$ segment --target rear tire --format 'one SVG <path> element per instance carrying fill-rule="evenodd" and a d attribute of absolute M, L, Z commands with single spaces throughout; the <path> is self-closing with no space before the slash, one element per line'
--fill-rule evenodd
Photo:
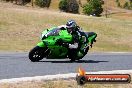
<path fill-rule="evenodd" d="M 88 53 L 89 49 L 89 46 L 85 49 L 84 56 Z"/>
<path fill-rule="evenodd" d="M 73 49 L 69 50 L 68 58 L 69 58 L 71 62 L 75 62 L 73 61 L 78 60 L 77 51 L 77 49 Z"/>
<path fill-rule="evenodd" d="M 87 47 L 84 52 L 82 57 L 79 57 L 75 60 L 79 60 L 78 61 L 84 57 L 88 52 L 89 51 L 89 47 Z"/>
<path fill-rule="evenodd" d="M 33 62 L 37 62 L 43 59 L 44 57 L 43 53 L 44 55 L 44 51 L 45 49 L 41 47 L 37 46 L 33 48 L 29 53 L 29 59 Z"/>
<path fill-rule="evenodd" d="M 68 57 L 70 60 L 70 62 L 74 62 L 76 60 L 76 56 L 77 52 L 76 54 L 76 49 L 70 49 L 68 53 Z"/>
<path fill-rule="evenodd" d="M 70 60 L 70 62 L 74 62 L 76 59 L 75 55 L 74 54 L 72 55 L 68 55 L 68 56 Z"/>

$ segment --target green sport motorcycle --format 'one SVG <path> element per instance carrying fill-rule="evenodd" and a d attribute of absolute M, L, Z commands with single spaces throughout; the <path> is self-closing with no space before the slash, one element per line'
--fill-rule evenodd
<path fill-rule="evenodd" d="M 81 59 L 86 55 L 89 49 L 89 46 L 93 47 L 92 46 L 93 42 L 97 42 L 96 41 L 97 34 L 93 32 L 82 32 L 80 37 L 79 40 L 80 45 L 78 46 L 81 48 L 74 50 L 68 48 L 70 47 L 66 47 L 62 45 L 59 44 L 62 43 L 72 43 L 73 39 L 72 35 L 66 30 L 66 28 L 61 29 L 57 27 L 52 27 L 52 28 L 45 30 L 42 32 L 41 40 L 42 41 L 38 43 L 37 46 L 34 47 L 29 53 L 29 59 L 33 62 L 37 62 L 43 59 L 43 58 L 50 59 L 60 59 L 69 58 L 71 62 L 72 61 L 73 61 Z"/>

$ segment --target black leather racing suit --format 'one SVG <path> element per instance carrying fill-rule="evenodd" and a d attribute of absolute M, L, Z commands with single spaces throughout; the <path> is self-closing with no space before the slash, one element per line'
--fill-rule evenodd
<path fill-rule="evenodd" d="M 71 54 L 73 54 L 77 55 L 77 54 L 80 50 L 80 54 L 81 52 L 84 56 L 84 52 L 85 52 L 83 48 L 81 51 L 82 44 L 84 43 L 80 42 L 80 40 L 82 37 L 83 36 L 84 36 L 86 41 L 83 42 L 87 42 L 88 40 L 87 41 L 88 36 L 81 30 L 80 29 L 78 26 L 75 32 L 74 30 L 71 34 L 73 37 L 72 43 L 69 44 L 69 49 Z"/>
<path fill-rule="evenodd" d="M 88 37 L 81 29 L 80 27 L 76 27 L 75 31 L 73 31 L 69 34 L 71 34 L 73 38 L 71 39 L 73 39 L 71 43 L 61 43 L 59 44 L 70 49 L 68 50 L 72 52 L 69 53 L 73 54 L 74 53 L 75 54 L 79 51 L 83 52 L 83 50 L 80 50 L 81 46 L 82 46 L 82 42 L 80 42 L 80 38 L 83 36 L 85 36 L 86 41 L 87 41 L 87 37 Z M 61 28 L 62 30 L 65 29 L 63 26 Z"/>

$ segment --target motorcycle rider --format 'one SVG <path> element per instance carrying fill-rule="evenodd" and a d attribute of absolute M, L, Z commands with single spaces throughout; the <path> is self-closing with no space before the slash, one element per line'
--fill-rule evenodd
<path fill-rule="evenodd" d="M 79 30 L 80 32 L 80 28 L 74 20 L 69 20 L 66 24 L 67 30 L 73 37 L 73 44 L 69 44 L 69 48 L 72 49 L 77 49 L 79 45 L 79 37 L 81 36 Z"/>
<path fill-rule="evenodd" d="M 61 29 L 66 28 L 69 33 L 73 36 L 73 42 L 69 44 L 70 43 L 61 43 L 60 45 L 67 47 L 70 49 L 71 52 L 72 50 L 71 54 L 76 53 L 76 55 L 78 51 L 80 51 L 81 46 L 81 42 L 80 44 L 79 40 L 83 34 L 86 38 L 87 37 L 82 30 L 77 24 L 74 20 L 70 20 L 68 21 L 67 21 L 66 25 L 60 26 L 58 27 Z M 84 51 L 82 49 L 81 52 L 80 52 L 81 55 L 83 55 L 83 53 L 81 53 L 82 52 Z M 87 42 L 87 39 L 86 40 Z"/>

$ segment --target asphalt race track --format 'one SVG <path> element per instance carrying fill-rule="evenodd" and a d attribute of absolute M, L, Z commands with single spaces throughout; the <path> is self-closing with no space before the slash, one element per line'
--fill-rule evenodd
<path fill-rule="evenodd" d="M 118 70 L 131 70 L 132 68 L 132 53 L 90 53 L 86 55 L 83 59 L 78 62 L 71 63 L 69 60 L 70 59 L 60 59 L 62 60 L 57 59 L 53 60 L 49 59 L 43 59 L 42 61 L 38 62 L 31 62 L 28 58 L 28 53 L 26 52 L 21 53 L 19 52 L 0 52 L 0 79 L 16 78 L 21 77 L 25 77 L 40 76 L 47 75 L 58 74 L 75 73 L 76 73 L 79 66 L 83 67 L 87 72 L 105 71 Z"/>

